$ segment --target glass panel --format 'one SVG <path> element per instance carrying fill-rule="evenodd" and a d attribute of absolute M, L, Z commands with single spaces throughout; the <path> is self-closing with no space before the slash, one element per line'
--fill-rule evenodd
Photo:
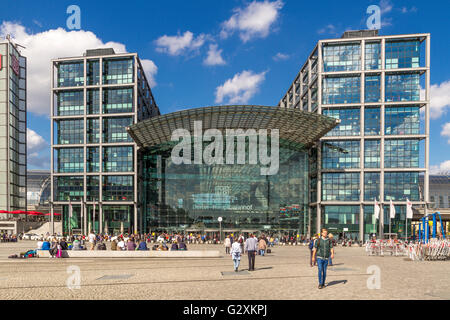
<path fill-rule="evenodd" d="M 380 166 L 380 140 L 365 140 L 364 145 L 364 164 L 365 168 L 379 168 Z"/>
<path fill-rule="evenodd" d="M 359 44 L 341 44 L 337 45 L 324 45 L 323 50 L 323 54 L 324 72 L 349 71 L 360 70 L 361 58 L 361 50 Z"/>
<path fill-rule="evenodd" d="M 385 168 L 419 168 L 419 140 L 415 139 L 413 140 L 385 140 Z"/>
<path fill-rule="evenodd" d="M 384 196 L 387 201 L 391 200 L 396 201 L 406 201 L 406 197 L 407 198 L 412 201 L 420 201 L 419 192 L 419 172 L 385 172 L 385 192 Z"/>
<path fill-rule="evenodd" d="M 104 89 L 103 94 L 103 113 L 120 113 L 133 112 L 133 99 L 134 95 L 133 92 L 133 88 L 117 88 L 113 89 Z"/>
<path fill-rule="evenodd" d="M 359 201 L 360 195 L 360 173 L 322 173 L 322 201 Z"/>
<path fill-rule="evenodd" d="M 103 172 L 133 172 L 133 157 L 134 159 L 133 151 L 133 147 L 103 147 Z"/>
<path fill-rule="evenodd" d="M 387 40 L 386 43 L 386 69 L 409 68 L 416 68 L 420 67 L 420 41 L 391 41 Z"/>
<path fill-rule="evenodd" d="M 322 169 L 332 169 L 355 168 L 360 168 L 360 141 L 322 141 Z"/>
<path fill-rule="evenodd" d="M 342 239 L 344 237 L 348 239 L 357 240 L 359 236 L 359 226 L 360 206 L 323 206 L 322 218 L 323 226 L 328 229 L 329 233 L 333 234 L 336 240 Z M 348 229 L 344 233 L 344 228 Z"/>
<path fill-rule="evenodd" d="M 83 148 L 63 148 L 56 150 L 57 154 L 56 161 L 57 161 L 56 172 L 63 173 L 67 173 L 84 172 L 84 155 Z"/>
<path fill-rule="evenodd" d="M 388 75 L 387 73 L 385 81 L 386 91 L 386 96 L 385 98 L 387 102 L 410 101 L 420 101 L 420 74 L 400 74 Z"/>
<path fill-rule="evenodd" d="M 380 75 L 367 75 L 365 78 L 365 102 L 369 103 L 372 102 L 379 102 L 380 100 Z"/>
<path fill-rule="evenodd" d="M 340 124 L 325 136 L 355 136 L 360 135 L 360 109 L 352 108 L 344 108 L 342 109 L 324 109 L 323 114 L 330 117 L 341 120 Z"/>
<path fill-rule="evenodd" d="M 385 112 L 385 135 L 411 135 L 420 133 L 420 108 L 416 106 L 412 106 L 410 107 L 386 107 Z"/>
<path fill-rule="evenodd" d="M 364 111 L 365 116 L 364 117 L 364 127 L 365 135 L 380 135 L 380 109 L 379 107 L 375 108 L 370 108 L 366 107 Z"/>
<path fill-rule="evenodd" d="M 324 78 L 323 83 L 323 100 L 322 98 L 324 104 L 331 104 L 354 103 L 360 103 L 360 95 L 361 91 L 360 84 L 360 76 L 356 77 L 330 77 Z"/>
<path fill-rule="evenodd" d="M 372 201 L 375 199 L 379 200 L 380 198 L 380 173 L 374 173 L 370 172 L 370 173 L 366 172 L 365 174 L 364 172 L 364 200 L 367 201 Z"/>
<path fill-rule="evenodd" d="M 84 98 L 83 91 L 66 91 L 64 92 L 59 92 L 57 95 L 57 116 L 84 115 Z"/>
<path fill-rule="evenodd" d="M 57 136 L 58 144 L 84 144 L 84 130 L 83 119 L 76 119 L 74 120 L 61 120 L 57 121 Z"/>
<path fill-rule="evenodd" d="M 365 69 L 368 70 L 376 70 L 381 68 L 381 44 L 379 43 L 366 43 L 365 48 Z"/>
<path fill-rule="evenodd" d="M 133 201 L 134 199 L 133 195 L 134 181 L 133 176 L 103 176 L 103 201 Z"/>
<path fill-rule="evenodd" d="M 103 84 L 124 84 L 133 83 L 134 79 L 133 80 L 134 68 L 134 58 L 122 58 L 118 59 L 103 59 Z"/>
<path fill-rule="evenodd" d="M 103 141 L 108 143 L 125 142 L 132 142 L 132 139 L 126 131 L 126 127 L 132 125 L 133 121 L 132 117 L 116 117 L 112 118 L 103 118 Z"/>
<path fill-rule="evenodd" d="M 59 63 L 58 68 L 57 66 L 58 72 L 57 78 L 58 80 L 58 87 L 63 87 L 84 86 L 84 65 L 83 60 L 79 62 L 69 62 Z"/>

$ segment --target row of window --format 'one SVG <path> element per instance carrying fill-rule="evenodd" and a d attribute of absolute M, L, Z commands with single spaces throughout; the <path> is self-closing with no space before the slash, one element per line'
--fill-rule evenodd
<path fill-rule="evenodd" d="M 323 104 L 340 104 L 361 103 L 361 78 L 358 76 L 346 76 L 344 77 L 325 77 L 323 80 L 323 92 L 322 98 Z M 385 77 L 385 102 L 420 101 L 420 74 L 415 73 L 413 74 L 387 74 Z M 378 102 L 381 100 L 380 91 L 380 75 L 369 75 L 365 77 L 365 102 Z"/>
<path fill-rule="evenodd" d="M 400 106 L 394 107 L 385 107 L 385 122 L 384 135 L 411 135 L 420 134 L 420 108 L 417 106 L 410 106 L 406 107 Z M 359 108 L 344 108 L 340 109 L 324 109 L 322 114 L 330 117 L 341 120 L 340 124 L 325 136 L 357 136 L 361 134 L 361 123 L 360 114 L 361 112 Z M 365 135 L 380 135 L 381 119 L 380 107 L 366 107 L 364 111 L 364 131 Z"/>
<path fill-rule="evenodd" d="M 134 201 L 134 176 L 103 176 L 102 187 L 103 201 Z M 82 199 L 84 195 L 83 186 L 84 186 L 83 177 L 75 176 L 69 177 L 55 177 L 55 201 L 78 201 Z M 87 201 L 99 201 L 99 177 L 87 177 L 87 187 L 86 185 L 87 193 Z"/>
<path fill-rule="evenodd" d="M 360 168 L 360 141 L 327 141 L 322 143 L 322 169 L 335 169 Z M 385 168 L 418 168 L 420 155 L 419 150 L 419 145 L 420 141 L 416 139 L 408 140 L 385 140 L 384 159 L 384 164 Z M 380 140 L 364 140 L 364 164 L 365 168 L 380 168 Z"/>
<path fill-rule="evenodd" d="M 84 134 L 86 133 L 86 140 L 88 144 L 100 143 L 100 123 L 99 119 L 91 119 L 91 118 L 86 121 L 86 132 L 84 126 L 84 119 L 76 119 L 60 120 L 56 121 L 57 140 L 57 144 L 84 144 Z M 102 139 L 103 143 L 111 143 L 132 142 L 131 138 L 126 131 L 126 127 L 130 126 L 133 122 L 132 117 L 115 117 L 113 118 L 103 118 L 103 137 Z"/>
<path fill-rule="evenodd" d="M 325 44 L 323 48 L 323 60 L 324 66 L 323 68 L 325 72 L 356 71 L 361 70 L 361 45 L 357 43 L 351 43 L 349 44 Z M 418 41 L 391 41 L 387 40 L 385 46 L 385 69 L 412 68 L 416 68 L 420 66 L 421 52 L 421 43 Z M 376 70 L 381 68 L 381 42 L 365 43 L 365 70 Z"/>
<path fill-rule="evenodd" d="M 134 112 L 133 104 L 134 98 L 134 92 L 133 88 L 109 88 L 103 90 L 102 113 L 106 114 L 117 113 L 127 113 Z M 84 115 L 84 95 L 82 90 L 60 91 L 56 97 L 56 108 L 55 112 L 57 116 L 67 116 Z M 100 95 L 98 89 L 87 89 L 86 106 L 86 114 L 99 114 L 100 108 Z"/>
<path fill-rule="evenodd" d="M 134 58 L 112 58 L 112 59 L 103 59 L 103 84 L 128 84 L 134 82 Z M 72 61 L 70 62 L 62 62 L 58 64 L 57 71 L 57 87 L 65 87 L 84 86 L 84 65 L 83 61 Z M 99 60 L 88 60 L 86 68 L 87 85 L 100 85 L 100 64 Z"/>
<path fill-rule="evenodd" d="M 133 162 L 134 156 L 133 151 L 133 147 L 103 147 L 103 172 L 134 172 L 134 167 Z M 56 149 L 55 172 L 62 173 L 77 173 L 84 172 L 84 155 L 83 148 L 65 148 L 61 149 Z M 99 170 L 100 156 L 98 147 L 87 147 L 86 162 L 86 168 L 87 172 L 98 172 Z"/>
<path fill-rule="evenodd" d="M 322 173 L 322 201 L 360 201 L 360 173 Z M 384 200 L 402 201 L 408 199 L 412 201 L 420 201 L 419 182 L 419 173 L 415 172 L 384 172 Z M 369 201 L 379 198 L 380 173 L 364 173 L 364 200 Z"/>

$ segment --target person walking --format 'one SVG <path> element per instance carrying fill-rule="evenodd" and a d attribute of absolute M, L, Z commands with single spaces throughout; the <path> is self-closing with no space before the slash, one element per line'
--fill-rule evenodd
<path fill-rule="evenodd" d="M 239 242 L 233 242 L 232 247 L 231 245 L 231 250 L 230 254 L 234 263 L 234 268 L 235 272 L 238 272 L 238 270 L 240 263 L 242 251 Z"/>
<path fill-rule="evenodd" d="M 334 251 L 332 241 L 328 237 L 328 231 L 324 227 L 321 231 L 321 237 L 319 237 L 315 243 L 313 253 L 313 263 L 317 258 L 318 272 L 319 284 L 318 288 L 321 289 L 325 287 L 326 272 L 328 264 L 328 257 L 334 258 Z"/>
<path fill-rule="evenodd" d="M 244 250 L 244 251 L 248 253 L 249 267 L 249 271 L 254 271 L 255 269 L 255 258 L 258 244 L 258 240 L 255 238 L 253 234 L 250 234 L 249 238 L 245 241 Z"/>
<path fill-rule="evenodd" d="M 91 231 L 88 236 L 89 246 L 90 244 L 89 250 L 93 250 L 95 249 L 96 235 Z"/>
<path fill-rule="evenodd" d="M 265 239 L 262 236 L 258 243 L 259 254 L 262 256 L 264 256 L 265 252 L 267 248 L 267 244 Z"/>
<path fill-rule="evenodd" d="M 308 245 L 310 252 L 310 267 L 312 267 L 316 265 L 316 264 L 315 260 L 313 263 L 313 253 L 315 241 L 317 240 L 317 238 L 315 235 L 311 240 L 310 238 L 309 247 Z"/>
<path fill-rule="evenodd" d="M 224 243 L 226 254 L 229 254 L 230 252 L 231 245 L 231 241 L 230 236 L 227 236 L 224 241 Z"/>

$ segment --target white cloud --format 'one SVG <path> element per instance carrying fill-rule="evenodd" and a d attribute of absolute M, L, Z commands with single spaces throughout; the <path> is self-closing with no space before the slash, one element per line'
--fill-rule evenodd
<path fill-rule="evenodd" d="M 45 149 L 48 145 L 48 144 L 43 137 L 38 134 L 33 130 L 29 128 L 27 128 L 27 152 L 31 153 L 43 151 L 41 150 Z"/>
<path fill-rule="evenodd" d="M 319 34 L 337 34 L 337 28 L 333 24 L 329 24 L 323 28 L 319 29 L 317 32 Z"/>
<path fill-rule="evenodd" d="M 390 0 L 381 0 L 380 3 L 381 14 L 388 13 L 392 11 L 393 7 L 392 2 L 391 4 Z"/>
<path fill-rule="evenodd" d="M 50 111 L 50 89 L 51 85 L 50 81 L 51 59 L 55 58 L 64 57 L 82 56 L 86 49 L 105 48 L 113 48 L 117 54 L 127 52 L 125 45 L 117 42 L 104 42 L 93 33 L 89 31 L 67 31 L 63 28 L 53 29 L 33 34 L 28 32 L 24 26 L 16 23 L 5 21 L 0 26 L 0 36 L 11 34 L 14 41 L 26 48 L 21 50 L 22 54 L 28 58 L 27 80 L 28 110 L 36 114 L 48 115 Z M 151 86 L 156 86 L 154 78 L 158 69 L 151 60 L 141 59 L 143 65 L 147 66 L 146 73 L 147 78 Z"/>
<path fill-rule="evenodd" d="M 446 160 L 438 165 L 430 166 L 430 174 L 450 174 L 450 160 Z"/>
<path fill-rule="evenodd" d="M 159 52 L 166 53 L 173 56 L 177 56 L 191 51 L 197 50 L 204 45 L 206 36 L 203 34 L 201 34 L 195 38 L 193 33 L 187 30 L 183 35 L 169 36 L 165 35 L 160 37 L 156 41 L 157 48 L 155 49 Z"/>
<path fill-rule="evenodd" d="M 50 168 L 50 157 L 49 153 L 50 153 L 49 145 L 42 136 L 38 134 L 33 130 L 27 127 L 27 161 L 28 165 L 31 165 L 40 168 Z"/>
<path fill-rule="evenodd" d="M 277 20 L 279 16 L 279 12 L 283 6 L 283 2 L 279 0 L 272 2 L 266 0 L 262 2 L 252 1 L 247 7 L 235 9 L 233 14 L 230 19 L 222 23 L 221 38 L 227 38 L 237 30 L 241 39 L 244 43 L 254 38 L 266 38 L 270 32 L 270 28 Z"/>
<path fill-rule="evenodd" d="M 216 88 L 216 96 L 215 103 L 222 103 L 224 99 L 228 98 L 228 103 L 232 104 L 239 103 L 245 104 L 258 92 L 260 84 L 265 80 L 265 74 L 268 72 L 266 71 L 256 74 L 252 71 L 244 71 L 235 75 L 232 79 L 228 79 L 224 84 Z"/>
<path fill-rule="evenodd" d="M 279 53 L 276 54 L 273 58 L 274 61 L 278 61 L 285 60 L 289 59 L 291 57 L 287 54 L 284 54 L 279 52 Z"/>
<path fill-rule="evenodd" d="M 445 124 L 444 123 L 443 128 L 441 134 L 441 136 L 446 137 L 449 139 L 448 142 L 450 145 L 450 122 L 449 122 Z"/>
<path fill-rule="evenodd" d="M 450 107 L 450 80 L 439 84 L 431 85 L 430 89 L 430 116 L 432 119 L 436 119 L 447 113 L 447 107 Z"/>
<path fill-rule="evenodd" d="M 210 44 L 207 56 L 204 61 L 203 63 L 206 65 L 210 66 L 219 65 L 225 65 L 226 63 L 221 54 L 222 54 L 222 50 L 218 50 L 218 45 L 216 44 Z"/>

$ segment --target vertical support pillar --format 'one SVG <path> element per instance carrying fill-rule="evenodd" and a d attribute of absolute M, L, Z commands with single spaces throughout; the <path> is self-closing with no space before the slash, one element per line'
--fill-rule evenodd
<path fill-rule="evenodd" d="M 51 166 L 50 173 L 50 201 L 51 205 L 50 226 L 50 233 L 53 234 L 54 232 L 54 210 L 53 206 L 54 200 L 54 174 L 53 176 L 54 170 L 54 147 L 53 149 L 54 141 L 54 94 L 53 90 L 54 86 L 54 71 L 55 65 L 53 61 L 51 63 L 51 89 L 50 106 L 51 110 L 50 111 L 51 119 L 50 123 L 51 129 L 51 159 L 50 168 Z M 61 218 L 61 222 L 63 225 L 63 215 Z"/>
<path fill-rule="evenodd" d="M 384 196 L 385 183 L 384 178 L 384 153 L 385 131 L 385 41 L 384 37 L 381 41 L 381 76 L 380 80 L 381 84 L 381 89 L 380 96 L 381 94 L 380 123 L 380 133 L 381 137 L 380 142 L 380 201 L 381 205 L 380 216 L 380 227 L 379 225 L 380 233 L 380 237 L 383 238 L 384 236 L 384 207 L 383 202 L 385 201 Z"/>
<path fill-rule="evenodd" d="M 425 146 L 425 165 L 424 188 L 425 214 L 426 215 L 428 214 L 427 209 L 429 201 L 429 163 L 430 141 L 430 73 L 431 63 L 430 34 L 426 38 L 426 56 L 425 91 L 425 101 L 426 99 L 425 108 L 425 133 L 426 137 Z"/>

